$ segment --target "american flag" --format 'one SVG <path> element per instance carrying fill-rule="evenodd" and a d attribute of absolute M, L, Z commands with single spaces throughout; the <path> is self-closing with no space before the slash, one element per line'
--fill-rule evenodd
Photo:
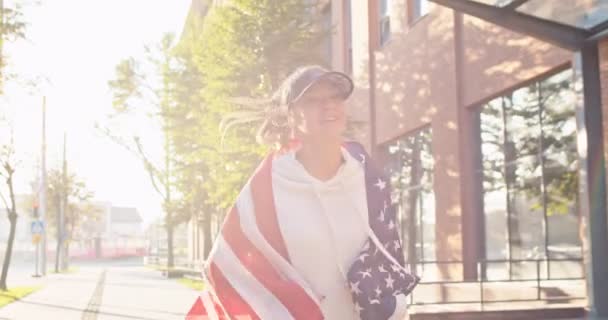
<path fill-rule="evenodd" d="M 351 154 L 359 159 L 365 165 L 365 171 L 369 224 L 373 234 L 367 242 L 361 253 L 350 268 L 347 276 L 356 309 L 359 313 L 361 320 L 378 320 L 395 318 L 402 319 L 405 314 L 405 298 L 414 288 L 420 279 L 404 268 L 405 264 L 401 241 L 397 230 L 396 213 L 395 207 L 391 204 L 390 189 L 386 181 L 372 163 L 361 145 L 353 143 L 348 143 L 347 148 Z"/>
<path fill-rule="evenodd" d="M 290 263 L 289 256 L 279 228 L 272 190 L 272 156 L 268 156 L 261 164 L 239 195 L 235 205 L 229 212 L 207 261 L 203 274 L 211 287 L 202 292 L 186 317 L 187 320 L 220 319 L 274 319 L 319 320 L 323 318 L 319 304 L 322 297 L 315 293 Z M 398 296 L 408 294 L 416 284 L 418 279 L 396 265 L 404 266 L 403 255 L 395 221 L 395 210 L 390 206 L 389 191 L 386 182 L 373 168 L 362 146 L 355 143 L 347 143 L 346 149 L 364 164 L 365 170 L 370 227 L 396 264 L 390 261 L 371 239 L 350 268 L 347 277 L 356 308 L 362 320 L 389 319 L 399 311 Z"/>

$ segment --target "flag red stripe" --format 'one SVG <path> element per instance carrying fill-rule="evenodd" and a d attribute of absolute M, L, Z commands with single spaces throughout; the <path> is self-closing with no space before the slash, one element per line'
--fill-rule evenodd
<path fill-rule="evenodd" d="M 210 276 L 214 289 L 224 308 L 229 314 L 232 317 L 249 315 L 252 320 L 258 320 L 260 319 L 255 312 L 230 284 L 215 263 L 211 263 L 210 268 Z M 222 314 L 222 312 L 218 312 L 218 314 Z"/>
<path fill-rule="evenodd" d="M 294 282 L 281 276 L 276 269 L 245 235 L 241 228 L 239 215 L 237 209 L 233 208 L 229 214 L 224 225 L 222 232 L 223 237 L 245 268 L 267 289 L 280 301 L 295 319 L 322 319 L 321 313 L 317 305 L 304 290 L 301 286 Z"/>
<path fill-rule="evenodd" d="M 274 249 L 286 260 L 290 261 L 287 249 L 281 232 L 279 226 L 276 214 L 276 209 L 273 195 L 272 178 L 271 174 L 272 170 L 272 162 L 273 156 L 268 156 L 254 174 L 250 184 L 253 198 L 257 224 L 262 234 Z"/>

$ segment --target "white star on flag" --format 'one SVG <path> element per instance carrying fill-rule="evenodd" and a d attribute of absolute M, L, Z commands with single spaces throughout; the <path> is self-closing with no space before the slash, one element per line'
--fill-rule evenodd
<path fill-rule="evenodd" d="M 371 299 L 370 297 L 369 301 L 370 305 L 376 304 L 380 304 L 380 303 L 379 299 Z"/>
<path fill-rule="evenodd" d="M 384 273 L 388 272 L 384 267 L 384 265 L 380 265 L 378 269 L 380 272 Z"/>
<path fill-rule="evenodd" d="M 395 225 L 393 221 L 390 221 L 388 226 L 389 230 L 391 230 L 395 228 Z"/>
<path fill-rule="evenodd" d="M 360 271 L 359 273 L 362 277 L 362 279 L 365 279 L 367 277 L 371 278 L 372 277 L 371 273 L 371 269 L 368 269 L 364 271 Z"/>
<path fill-rule="evenodd" d="M 391 276 L 390 273 L 389 273 L 387 278 L 385 279 L 386 283 L 386 287 L 392 289 L 393 289 L 393 285 L 394 281 Z"/>
<path fill-rule="evenodd" d="M 379 286 L 375 289 L 376 296 L 379 297 L 380 297 L 382 291 L 381 290 Z"/>
<path fill-rule="evenodd" d="M 383 180 L 379 178 L 378 177 L 378 182 L 374 185 L 377 187 L 381 190 L 384 190 L 386 187 L 386 182 Z"/>
<path fill-rule="evenodd" d="M 357 303 L 355 303 L 355 310 L 357 314 L 360 314 L 361 311 L 365 309 L 363 308 Z"/>
<path fill-rule="evenodd" d="M 361 294 L 362 292 L 359 288 L 359 282 L 355 282 L 350 284 L 351 290 L 351 292 L 357 295 Z"/>

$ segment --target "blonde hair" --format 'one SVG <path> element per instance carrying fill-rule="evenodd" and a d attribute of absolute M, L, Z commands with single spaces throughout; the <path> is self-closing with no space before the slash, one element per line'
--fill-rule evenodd
<path fill-rule="evenodd" d="M 287 146 L 291 138 L 291 128 L 289 124 L 289 106 L 279 103 L 276 94 L 273 98 L 267 99 L 235 98 L 229 100 L 233 103 L 238 106 L 239 110 L 228 114 L 223 118 L 220 124 L 220 129 L 222 133 L 222 144 L 225 137 L 229 130 L 236 126 L 247 124 L 257 124 L 258 128 L 256 132 L 256 140 L 259 144 L 274 146 L 278 148 L 282 148 Z"/>

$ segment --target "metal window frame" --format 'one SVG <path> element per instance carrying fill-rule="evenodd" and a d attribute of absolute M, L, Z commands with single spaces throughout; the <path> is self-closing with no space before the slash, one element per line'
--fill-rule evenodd
<path fill-rule="evenodd" d="M 552 21 L 539 18 L 514 10 L 529 0 L 515 0 L 505 7 L 499 7 L 470 0 L 428 0 L 442 6 L 450 8 L 456 11 L 482 19 L 513 31 L 528 35 L 568 50 L 575 51 L 579 50 L 587 40 L 593 36 L 594 32 L 582 29 Z M 596 32 L 601 31 L 597 28 Z"/>

